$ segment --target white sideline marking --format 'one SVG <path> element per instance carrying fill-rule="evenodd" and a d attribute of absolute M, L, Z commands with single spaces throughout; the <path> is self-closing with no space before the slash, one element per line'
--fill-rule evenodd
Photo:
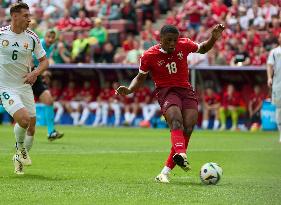
<path fill-rule="evenodd" d="M 111 150 L 105 151 L 101 150 L 93 151 L 94 150 L 88 151 L 80 151 L 72 149 L 71 148 L 72 152 L 67 152 L 64 150 L 54 150 L 42 149 L 36 150 L 32 149 L 33 155 L 50 154 L 62 155 L 67 154 L 83 155 L 100 154 L 129 154 L 148 153 L 167 153 L 170 151 L 168 150 L 119 150 Z M 251 152 L 256 151 L 254 152 L 271 151 L 279 151 L 279 149 L 267 148 L 264 148 L 260 149 L 191 149 L 187 152 Z M 14 149 L 1 149 L 0 147 L 0 151 L 9 152 Z"/>

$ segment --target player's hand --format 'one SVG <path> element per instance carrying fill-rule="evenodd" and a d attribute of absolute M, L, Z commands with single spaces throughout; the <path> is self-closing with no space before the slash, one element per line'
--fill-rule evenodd
<path fill-rule="evenodd" d="M 115 93 L 118 95 L 127 95 L 132 93 L 130 89 L 125 86 L 120 86 L 116 89 Z"/>
<path fill-rule="evenodd" d="M 37 75 L 38 76 L 36 72 L 35 71 L 31 71 L 33 72 L 28 73 L 23 77 L 24 79 L 24 83 L 27 84 L 33 85 L 37 79 Z"/>
<path fill-rule="evenodd" d="M 217 24 L 213 29 L 211 33 L 212 33 L 212 37 L 216 39 L 216 40 L 220 38 L 222 34 L 222 33 L 225 28 L 223 24 Z"/>
<path fill-rule="evenodd" d="M 268 78 L 267 83 L 268 87 L 271 88 L 272 86 L 273 81 L 272 78 Z"/>

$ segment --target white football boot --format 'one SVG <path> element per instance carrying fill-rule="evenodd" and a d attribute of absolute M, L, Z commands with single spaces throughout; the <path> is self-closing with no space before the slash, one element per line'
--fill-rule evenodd
<path fill-rule="evenodd" d="M 191 168 L 188 162 L 187 161 L 187 157 L 185 153 L 176 153 L 173 157 L 173 161 L 186 172 L 190 170 Z"/>
<path fill-rule="evenodd" d="M 155 180 L 156 182 L 165 183 L 169 183 L 169 180 L 168 175 L 166 175 L 161 173 L 157 176 L 156 176 Z"/>
<path fill-rule="evenodd" d="M 27 148 L 22 147 L 24 148 L 18 149 L 17 150 L 16 154 L 19 155 L 18 159 L 22 164 L 26 166 L 30 166 L 32 163 L 31 159 L 30 158 L 26 149 Z"/>
<path fill-rule="evenodd" d="M 15 168 L 14 173 L 18 175 L 22 175 L 24 174 L 23 169 L 23 165 L 19 160 L 19 155 L 17 154 L 15 154 L 12 159 L 13 163 Z"/>

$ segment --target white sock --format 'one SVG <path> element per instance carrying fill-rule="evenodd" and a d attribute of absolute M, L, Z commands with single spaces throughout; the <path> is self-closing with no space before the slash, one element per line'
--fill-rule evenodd
<path fill-rule="evenodd" d="M 89 108 L 85 107 L 83 110 L 81 118 L 79 122 L 80 125 L 86 124 L 85 123 L 87 119 L 90 114 L 90 112 Z"/>
<path fill-rule="evenodd" d="M 32 136 L 26 135 L 24 143 L 25 145 L 26 150 L 29 152 L 32 147 L 34 138 L 34 136 Z"/>
<path fill-rule="evenodd" d="M 124 115 L 126 123 L 127 122 L 129 122 L 130 118 L 130 113 L 128 112 L 127 111 Z"/>
<path fill-rule="evenodd" d="M 161 174 L 165 174 L 166 175 L 170 174 L 171 170 L 169 167 L 165 166 L 164 167 L 161 172 Z"/>
<path fill-rule="evenodd" d="M 20 124 L 16 123 L 14 127 L 14 131 L 17 145 L 16 145 L 18 149 L 20 149 L 24 147 L 24 143 L 26 131 L 26 129 L 25 129 L 18 125 Z"/>
<path fill-rule="evenodd" d="M 209 128 L 208 127 L 208 123 L 209 124 L 208 120 L 203 120 L 202 124 L 202 128 L 205 129 Z"/>
<path fill-rule="evenodd" d="M 79 118 L 80 114 L 79 112 L 74 112 L 70 114 L 72 115 L 71 116 L 73 119 L 73 123 L 74 125 L 78 125 Z"/>
<path fill-rule="evenodd" d="M 129 121 L 129 124 L 132 124 L 136 116 L 134 113 L 131 113 Z"/>
<path fill-rule="evenodd" d="M 213 129 L 215 129 L 215 130 L 219 128 L 219 120 L 215 120 L 214 123 Z"/>

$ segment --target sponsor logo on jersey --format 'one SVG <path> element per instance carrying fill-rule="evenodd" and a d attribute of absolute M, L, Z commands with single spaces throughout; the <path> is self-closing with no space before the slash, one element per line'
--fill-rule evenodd
<path fill-rule="evenodd" d="M 8 40 L 4 40 L 3 39 L 2 44 L 3 47 L 7 47 L 9 45 L 9 41 Z"/>
<path fill-rule="evenodd" d="M 28 49 L 29 44 L 26 42 L 24 44 L 24 48 L 27 49 Z"/>
<path fill-rule="evenodd" d="M 9 101 L 9 105 L 12 105 L 14 102 L 14 100 L 10 99 Z"/>
<path fill-rule="evenodd" d="M 19 47 L 18 43 L 16 42 L 11 46 L 15 47 L 13 46 Z"/>
<path fill-rule="evenodd" d="M 161 61 L 158 61 L 157 65 L 158 63 L 158 66 L 162 66 L 165 62 L 164 60 L 159 60 Z"/>
<path fill-rule="evenodd" d="M 182 60 L 183 58 L 183 54 L 181 50 L 177 55 L 179 60 Z"/>

